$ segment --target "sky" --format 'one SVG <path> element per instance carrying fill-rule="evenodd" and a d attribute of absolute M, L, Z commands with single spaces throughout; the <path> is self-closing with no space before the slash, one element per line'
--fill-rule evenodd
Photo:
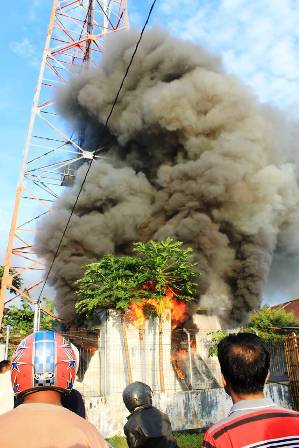
<path fill-rule="evenodd" d="M 269 103 L 283 110 L 292 117 L 299 117 L 299 92 L 298 88 L 299 72 L 299 0 L 209 0 L 157 0 L 150 24 L 163 26 L 175 35 L 198 43 L 221 55 L 227 72 L 234 74 L 251 87 L 260 101 Z M 2 6 L 2 23 L 1 32 L 2 51 L 0 55 L 0 133 L 2 140 L 0 155 L 1 177 L 0 214 L 0 257 L 2 258 L 5 250 L 15 192 L 34 91 L 52 3 L 52 0 L 19 0 L 15 2 L 5 2 Z M 287 298 L 295 294 L 290 285 L 299 265 L 299 258 L 294 257 L 293 270 L 280 280 L 285 284 L 284 290 L 280 289 L 277 275 L 277 267 L 283 260 L 275 260 L 276 266 L 272 284 L 277 286 L 266 289 L 267 302 L 277 302 L 283 296 Z M 140 28 L 144 22 L 152 0 L 128 0 L 130 24 L 132 28 Z"/>

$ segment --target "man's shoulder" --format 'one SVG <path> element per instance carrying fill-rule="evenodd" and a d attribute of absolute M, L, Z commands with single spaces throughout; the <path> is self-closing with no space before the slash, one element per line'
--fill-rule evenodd
<path fill-rule="evenodd" d="M 142 409 L 142 410 L 144 413 L 148 413 L 163 414 L 157 407 L 153 406 L 147 406 Z"/>
<path fill-rule="evenodd" d="M 206 433 L 213 437 L 218 436 L 223 433 L 229 430 L 237 427 L 241 427 L 247 423 L 250 423 L 266 421 L 273 418 L 279 418 L 292 417 L 299 418 L 299 412 L 276 406 L 271 407 L 273 408 L 265 409 L 248 411 L 244 412 L 232 413 L 225 418 L 222 419 L 212 425 L 207 429 Z"/>
<path fill-rule="evenodd" d="M 0 416 L 0 418 L 2 421 L 6 419 L 10 420 L 11 419 L 26 417 L 30 415 L 38 415 L 39 417 L 46 416 L 50 416 L 55 419 L 61 420 L 62 418 L 65 422 L 69 421 L 74 424 L 84 426 L 84 427 L 93 429 L 94 427 L 89 422 L 73 412 L 61 406 L 54 405 L 50 404 L 38 403 L 34 403 L 30 404 L 22 404 L 8 412 Z"/>
<path fill-rule="evenodd" d="M 167 419 L 168 421 L 168 416 L 162 412 L 157 408 L 153 406 L 147 406 L 138 409 L 128 416 L 128 420 L 125 425 L 125 429 L 129 430 L 132 427 L 136 428 L 135 427 L 136 423 L 140 423 L 141 427 L 142 426 L 144 425 L 146 421 L 151 421 L 154 419 L 158 419 L 156 418 L 163 420 Z"/>
<path fill-rule="evenodd" d="M 226 417 L 219 420 L 213 424 L 208 427 L 206 431 L 207 434 L 214 434 L 218 429 L 223 427 L 225 426 L 234 420 L 236 416 L 235 416 L 231 414 Z"/>
<path fill-rule="evenodd" d="M 145 407 L 140 407 L 133 411 L 128 417 L 128 421 L 133 420 L 139 416 L 143 415 L 156 414 L 162 414 L 160 410 L 159 410 L 153 406 L 143 406 Z"/>
<path fill-rule="evenodd" d="M 11 432 L 18 426 L 29 431 L 34 428 L 38 431 L 40 430 L 42 434 L 54 428 L 59 431 L 63 428 L 63 431 L 73 433 L 75 430 L 79 441 L 80 436 L 83 441 L 88 441 L 89 445 L 95 448 L 102 448 L 106 447 L 105 442 L 101 435 L 93 425 L 73 412 L 60 406 L 41 404 L 23 404 L 9 412 L 0 416 L 0 426 L 6 428 L 7 432 Z M 2 435 L 0 434 L 0 444 L 2 448 Z"/>
<path fill-rule="evenodd" d="M 19 410 L 18 408 L 14 408 L 0 415 L 0 422 L 2 423 L 6 420 L 10 420 L 12 418 L 14 419 L 19 412 Z"/>

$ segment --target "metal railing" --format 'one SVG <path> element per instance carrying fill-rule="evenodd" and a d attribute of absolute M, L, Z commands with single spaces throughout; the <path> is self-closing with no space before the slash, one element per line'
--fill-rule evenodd
<path fill-rule="evenodd" d="M 288 373 L 290 390 L 293 402 L 294 408 L 299 411 L 299 337 L 294 333 L 285 338 L 285 350 L 287 369 Z"/>
<path fill-rule="evenodd" d="M 265 343 L 268 350 L 270 354 L 270 373 L 269 382 L 288 382 L 288 375 L 284 345 L 284 341 L 283 340 L 279 341 L 268 341 Z"/>

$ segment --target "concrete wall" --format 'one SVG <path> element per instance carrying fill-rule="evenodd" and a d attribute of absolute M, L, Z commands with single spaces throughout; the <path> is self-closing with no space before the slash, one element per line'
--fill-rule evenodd
<path fill-rule="evenodd" d="M 219 368 L 217 358 L 208 358 L 209 342 L 209 332 L 219 329 L 220 325 L 216 318 L 205 316 L 197 316 L 196 324 L 199 330 L 196 334 L 196 352 L 193 356 L 193 376 L 197 379 L 196 390 L 188 391 L 182 391 L 182 384 L 178 381 L 171 362 L 171 324 L 170 319 L 163 320 L 163 348 L 165 387 L 165 393 L 160 393 L 159 374 L 159 327 L 157 319 L 147 320 L 142 334 L 134 325 L 127 323 L 126 330 L 133 381 L 143 381 L 150 385 L 154 392 L 154 404 L 169 415 L 174 430 L 180 430 L 204 428 L 227 415 L 232 404 L 230 399 L 221 387 L 214 387 L 216 377 L 220 385 Z M 85 373 L 82 381 L 77 381 L 74 386 L 83 393 L 85 400 L 88 419 L 94 424 L 105 437 L 121 434 L 125 423 L 128 412 L 122 402 L 122 392 L 128 382 L 128 378 L 120 316 L 118 312 L 109 311 L 99 326 L 99 350 L 90 355 Z M 279 405 L 285 407 L 291 407 L 288 387 L 283 385 L 271 383 L 266 388 L 267 394 Z"/>
<path fill-rule="evenodd" d="M 209 357 L 209 349 L 211 346 L 211 341 L 212 337 L 211 333 L 216 331 L 221 330 L 221 325 L 218 316 L 211 316 L 195 314 L 192 318 L 198 329 L 198 331 L 196 334 L 196 342 L 197 354 L 199 355 L 210 371 L 219 385 L 221 385 L 221 377 L 220 366 L 218 361 L 217 356 Z"/>
<path fill-rule="evenodd" d="M 85 396 L 109 395 L 121 392 L 128 383 L 128 372 L 121 326 L 120 313 L 116 311 L 109 311 L 102 320 L 99 326 L 99 348 L 88 361 L 84 377 L 74 385 Z M 145 328 L 141 330 L 131 323 L 126 322 L 126 331 L 132 375 L 133 381 L 143 381 L 150 385 L 153 391 L 160 391 L 159 364 L 159 327 L 157 319 L 148 319 L 145 324 Z M 199 329 L 196 333 L 196 352 L 192 351 L 192 370 L 193 374 L 192 389 L 202 389 L 218 387 L 221 383 L 219 364 L 217 358 L 208 356 L 211 336 L 208 336 L 210 332 L 220 329 L 220 324 L 217 316 L 209 316 L 199 315 L 194 317 L 194 321 Z M 188 359 L 186 334 L 182 333 L 182 340 L 185 344 L 186 355 L 181 366 L 185 374 L 185 381 L 180 382 L 174 370 L 171 360 L 171 324 L 170 317 L 163 320 L 163 333 L 162 337 L 163 353 L 163 366 L 166 392 L 174 392 L 189 389 L 191 381 L 190 374 L 190 365 Z"/>
<path fill-rule="evenodd" d="M 128 372 L 124 347 L 124 341 L 121 326 L 120 313 L 116 311 L 109 311 L 106 317 L 99 326 L 100 335 L 99 340 L 99 350 L 94 353 L 91 358 L 83 379 L 75 383 L 75 387 L 85 396 L 99 395 L 106 396 L 121 393 L 128 383 Z M 145 324 L 144 331 L 140 331 L 136 326 L 128 322 L 126 324 L 126 331 L 129 353 L 129 357 L 133 381 L 141 381 L 149 384 L 153 391 L 160 391 L 159 370 L 159 326 L 158 319 L 148 319 Z M 171 324 L 170 317 L 163 319 L 163 332 L 162 336 L 163 356 L 163 365 L 165 384 L 165 391 L 179 391 L 182 389 L 171 364 Z"/>
<path fill-rule="evenodd" d="M 226 394 L 222 388 L 199 390 L 198 391 L 158 393 L 154 394 L 154 404 L 160 409 L 169 415 L 172 425 L 173 430 L 178 430 L 197 429 L 204 428 L 227 415 L 232 405 L 231 399 Z M 98 429 L 102 433 L 104 437 L 111 437 L 115 435 L 123 435 L 123 429 L 128 413 L 122 402 L 122 398 L 120 394 L 114 394 L 105 398 L 101 397 L 90 397 L 86 399 L 87 417 Z M 291 408 L 291 404 L 288 386 L 274 383 L 271 383 L 266 386 L 266 394 L 271 397 L 276 404 L 287 408 Z"/>

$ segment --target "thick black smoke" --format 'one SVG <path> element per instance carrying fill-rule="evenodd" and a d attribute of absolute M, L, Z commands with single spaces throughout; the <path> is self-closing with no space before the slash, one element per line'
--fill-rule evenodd
<path fill-rule="evenodd" d="M 224 73 L 219 59 L 202 48 L 173 38 L 161 30 L 155 29 L 146 34 L 126 82 L 107 132 L 103 136 L 102 129 L 135 46 L 137 35 L 134 31 L 118 35 L 107 42 L 106 51 L 100 67 L 71 80 L 59 94 L 58 105 L 60 113 L 79 129 L 85 128 L 85 147 L 91 150 L 102 147 L 103 159 L 95 162 L 85 185 L 70 227 L 63 242 L 51 280 L 56 290 L 58 310 L 65 319 L 72 319 L 74 306 L 73 282 L 81 275 L 85 264 L 107 253 L 130 253 L 132 242 L 141 239 L 160 239 L 171 236 L 192 246 L 202 275 L 199 296 L 199 305 L 220 316 L 226 324 L 243 322 L 251 311 L 259 305 L 261 292 L 269 271 L 273 254 L 280 232 L 298 224 L 298 189 L 294 164 L 286 162 L 287 140 L 279 114 L 259 104 L 252 93 L 235 78 Z M 78 169 L 75 185 L 58 200 L 54 212 L 43 222 L 45 230 L 38 238 L 39 251 L 48 261 L 53 256 L 86 168 L 82 166 Z"/>

